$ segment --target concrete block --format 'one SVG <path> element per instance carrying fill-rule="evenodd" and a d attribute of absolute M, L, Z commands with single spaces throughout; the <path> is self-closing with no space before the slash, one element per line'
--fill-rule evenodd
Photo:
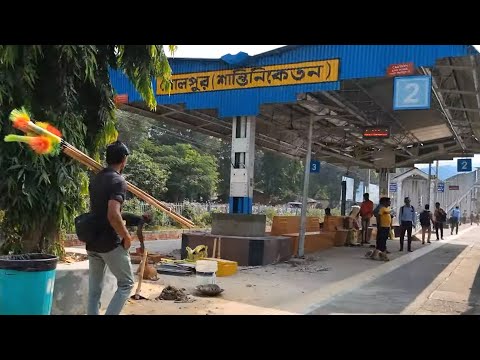
<path fill-rule="evenodd" d="M 239 236 L 252 237 L 265 236 L 266 219 L 266 215 L 240 214 L 224 214 L 218 213 L 216 214 L 212 214 L 212 228 L 211 232 L 213 235 L 232 236 Z"/>
<path fill-rule="evenodd" d="M 88 260 L 75 263 L 67 264 L 57 264 L 56 277 L 54 287 L 54 294 L 51 315 L 86 315 L 87 311 L 88 295 L 88 275 L 89 263 Z M 106 309 L 117 288 L 116 279 L 111 272 L 107 269 L 104 280 L 104 286 L 101 301 L 101 309 Z M 67 252 L 85 252 L 84 249 L 67 250 Z"/>

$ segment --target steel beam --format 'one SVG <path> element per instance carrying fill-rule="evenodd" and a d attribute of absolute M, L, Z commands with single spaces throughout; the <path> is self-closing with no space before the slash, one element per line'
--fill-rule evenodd
<path fill-rule="evenodd" d="M 449 89 L 439 89 L 437 90 L 441 93 L 449 94 L 466 95 L 478 95 L 478 92 L 472 91 L 455 90 Z"/>
<path fill-rule="evenodd" d="M 459 136 L 454 127 L 452 123 L 453 119 L 449 110 L 445 106 L 445 102 L 444 102 L 442 94 L 437 91 L 438 87 L 437 83 L 434 77 L 431 73 L 431 71 L 424 67 L 419 67 L 425 75 L 430 75 L 432 80 L 432 89 L 433 93 L 437 100 L 441 109 L 445 116 L 448 124 L 456 140 L 459 144 L 462 150 L 465 151 L 466 147 L 463 139 Z"/>
<path fill-rule="evenodd" d="M 452 107 L 446 107 L 446 109 L 453 111 L 471 112 L 476 112 L 480 113 L 480 108 L 470 108 Z"/>

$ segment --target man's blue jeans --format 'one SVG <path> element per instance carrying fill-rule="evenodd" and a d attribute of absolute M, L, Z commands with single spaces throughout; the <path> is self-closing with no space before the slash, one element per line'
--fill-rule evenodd
<path fill-rule="evenodd" d="M 89 287 L 88 306 L 87 315 L 99 315 L 100 305 L 100 300 L 104 283 L 104 278 L 107 266 L 117 280 L 117 289 L 106 311 L 105 315 L 119 315 L 126 301 L 129 297 L 134 284 L 134 279 L 131 266 L 129 253 L 123 246 L 119 246 L 112 251 L 105 253 L 101 253 L 88 251 L 89 267 Z"/>

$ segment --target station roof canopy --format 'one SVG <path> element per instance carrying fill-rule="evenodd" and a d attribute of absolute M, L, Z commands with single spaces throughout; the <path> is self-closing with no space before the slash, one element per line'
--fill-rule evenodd
<path fill-rule="evenodd" d="M 256 116 L 256 147 L 303 159 L 306 153 L 309 118 L 314 117 L 313 144 L 312 150 L 315 158 L 339 165 L 367 168 L 396 167 L 408 167 L 414 164 L 463 156 L 467 157 L 480 152 L 480 97 L 479 72 L 480 56 L 472 46 L 462 45 L 291 45 L 254 56 L 243 53 L 225 56 L 220 59 L 170 59 L 173 72 L 171 93 L 164 92 L 154 78 L 158 106 L 154 112 L 149 110 L 124 74 L 111 70 L 111 77 L 116 93 L 129 96 L 127 103 L 121 106 L 122 110 L 156 119 L 206 134 L 230 140 L 232 116 Z M 393 110 L 394 78 L 390 72 L 398 63 L 409 69 L 407 76 L 431 75 L 431 91 L 430 108 L 422 110 Z M 365 138 L 363 132 L 368 126 L 389 128 L 390 138 Z M 385 167 L 385 157 L 390 157 L 390 163 Z"/>

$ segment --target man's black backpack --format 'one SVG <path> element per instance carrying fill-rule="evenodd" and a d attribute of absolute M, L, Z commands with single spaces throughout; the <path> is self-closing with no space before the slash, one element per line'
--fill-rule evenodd
<path fill-rule="evenodd" d="M 94 241 L 97 236 L 99 227 L 97 216 L 91 213 L 84 213 L 75 218 L 75 228 L 77 236 L 79 240 L 86 243 L 90 243 Z"/>
<path fill-rule="evenodd" d="M 420 214 L 420 222 L 422 226 L 429 226 L 430 224 L 430 212 L 425 210 Z"/>
<path fill-rule="evenodd" d="M 443 210 L 442 212 L 438 211 L 439 215 L 439 220 L 436 221 L 445 223 L 447 220 L 447 216 L 445 212 Z"/>

